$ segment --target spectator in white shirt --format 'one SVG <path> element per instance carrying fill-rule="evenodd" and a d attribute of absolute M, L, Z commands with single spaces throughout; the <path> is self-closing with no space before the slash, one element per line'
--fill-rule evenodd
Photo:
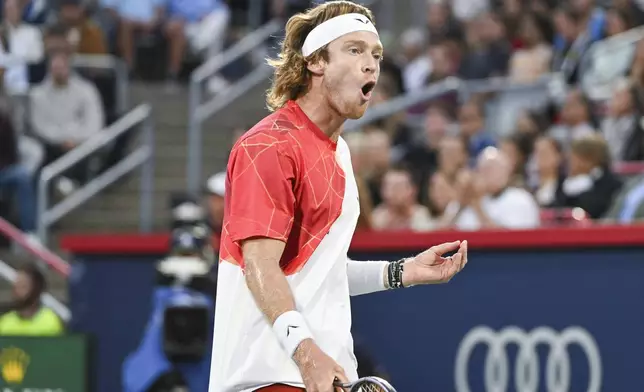
<path fill-rule="evenodd" d="M 504 153 L 493 147 L 488 147 L 480 155 L 477 162 L 476 174 L 464 172 L 459 179 L 459 189 L 460 201 L 450 204 L 447 214 L 451 215 L 456 228 L 463 230 L 476 230 L 490 228 L 525 229 L 537 227 L 540 222 L 539 208 L 533 196 L 525 189 L 509 186 L 513 170 L 510 160 Z"/>
<path fill-rule="evenodd" d="M 404 88 L 406 92 L 412 92 L 421 89 L 424 85 L 432 70 L 432 62 L 426 49 L 427 43 L 427 38 L 423 30 L 419 28 L 410 28 L 401 35 L 400 44 L 402 48 L 404 65 L 403 68 L 403 76 Z"/>
<path fill-rule="evenodd" d="M 70 64 L 71 59 L 69 51 L 61 50 L 52 53 L 49 60 L 49 74 L 43 83 L 33 88 L 30 94 L 31 106 L 31 127 L 34 133 L 44 144 L 46 152 L 45 164 L 52 162 L 98 133 L 104 126 L 104 114 L 100 96 L 95 86 L 91 83 L 72 72 Z M 84 173 L 74 176 L 78 180 L 83 180 Z"/>
<path fill-rule="evenodd" d="M 19 0 L 5 0 L 3 6 L 4 19 L 0 31 L 0 66 L 4 71 L 4 87 L 7 92 L 11 94 L 17 94 L 26 92 L 29 87 L 29 78 L 28 65 L 38 63 L 43 60 L 44 56 L 43 41 L 42 35 L 39 29 L 23 22 L 21 16 L 21 5 Z"/>

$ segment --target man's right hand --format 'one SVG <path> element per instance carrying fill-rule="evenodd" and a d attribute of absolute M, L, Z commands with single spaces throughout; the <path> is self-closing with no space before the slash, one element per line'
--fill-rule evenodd
<path fill-rule="evenodd" d="M 336 379 L 343 383 L 349 382 L 342 367 L 336 363 L 333 359 L 324 353 L 315 343 L 312 339 L 304 339 L 298 346 L 293 356 L 293 358 L 298 366 L 307 392 L 333 392 L 335 389 L 333 384 Z"/>

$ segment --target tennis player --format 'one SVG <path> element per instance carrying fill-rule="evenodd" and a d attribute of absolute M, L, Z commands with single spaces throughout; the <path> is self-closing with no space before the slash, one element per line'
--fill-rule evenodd
<path fill-rule="evenodd" d="M 225 213 L 221 241 L 210 392 L 285 391 L 332 392 L 334 380 L 351 381 L 357 378 L 351 333 L 350 296 L 423 284 L 448 282 L 467 263 L 467 241 L 458 241 L 433 247 L 415 257 L 390 263 L 385 261 L 363 262 L 348 260 L 347 254 L 359 214 L 358 194 L 347 145 L 340 136 L 343 121 L 362 117 L 379 76 L 383 49 L 370 10 L 348 1 L 330 1 L 289 19 L 279 59 L 271 62 L 275 69 L 272 87 L 268 93 L 268 105 L 274 112 L 248 131 L 235 145 L 229 159 L 226 184 Z M 452 257 L 441 257 L 444 253 L 457 251 Z"/>

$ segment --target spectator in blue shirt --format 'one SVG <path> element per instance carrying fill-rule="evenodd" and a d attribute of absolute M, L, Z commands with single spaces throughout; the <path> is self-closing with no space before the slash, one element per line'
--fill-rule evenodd
<path fill-rule="evenodd" d="M 204 54 L 206 59 L 215 55 L 222 49 L 226 30 L 230 17 L 230 12 L 226 4 L 221 0 L 160 0 L 166 18 L 165 31 L 169 41 L 169 78 L 171 83 L 176 82 L 177 75 L 179 74 L 186 49 L 190 48 L 195 52 Z"/>
<path fill-rule="evenodd" d="M 460 128 L 461 136 L 467 139 L 469 155 L 474 163 L 481 150 L 482 152 L 486 147 L 495 146 L 495 139 L 485 130 L 484 109 L 483 105 L 479 100 L 473 99 L 460 106 L 458 116 L 458 120 Z"/>

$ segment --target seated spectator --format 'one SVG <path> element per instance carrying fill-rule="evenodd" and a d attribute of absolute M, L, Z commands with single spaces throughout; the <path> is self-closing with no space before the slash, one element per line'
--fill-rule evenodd
<path fill-rule="evenodd" d="M 161 14 L 157 8 L 159 0 L 140 0 L 136 1 L 126 0 L 104 0 L 104 6 L 119 15 L 118 40 L 118 45 L 120 53 L 127 65 L 130 71 L 135 68 L 135 34 L 140 33 L 149 35 L 155 33 L 159 27 Z"/>
<path fill-rule="evenodd" d="M 603 9 L 598 5 L 596 0 L 572 0 L 571 3 L 573 10 L 579 14 L 583 25 L 592 43 L 600 40 L 604 37 L 604 33 L 606 22 L 606 15 Z"/>
<path fill-rule="evenodd" d="M 48 20 L 51 15 L 51 9 L 52 1 L 48 0 L 20 0 L 20 7 L 21 19 L 26 23 L 33 25 L 42 25 L 48 22 Z"/>
<path fill-rule="evenodd" d="M 511 186 L 512 168 L 511 162 L 505 154 L 496 148 L 488 147 L 482 152 L 477 161 L 477 168 L 474 174 L 466 172 L 461 173 L 459 180 L 458 191 L 460 200 L 449 205 L 446 214 L 457 228 L 461 230 L 475 230 L 491 228 L 525 229 L 537 227 L 540 223 L 539 208 L 531 194 L 525 189 Z"/>
<path fill-rule="evenodd" d="M 433 223 L 428 209 L 417 202 L 418 196 L 418 190 L 410 171 L 401 167 L 389 168 L 383 179 L 381 193 L 383 202 L 374 209 L 372 217 L 374 230 L 396 230 L 427 231 L 432 229 Z"/>
<path fill-rule="evenodd" d="M 606 141 L 598 134 L 592 134 L 573 141 L 568 157 L 569 172 L 561 187 L 557 192 L 556 199 L 553 207 L 578 207 L 582 209 L 593 219 L 597 219 L 603 216 L 608 210 L 616 194 L 622 186 L 622 182 L 610 169 L 610 153 Z"/>
<path fill-rule="evenodd" d="M 521 83 L 532 83 L 549 71 L 552 58 L 552 51 L 551 47 L 545 38 L 543 23 L 535 14 L 525 14 L 521 17 L 519 27 L 521 39 L 523 47 L 515 51 L 511 57 L 509 70 L 510 76 L 514 81 Z"/>
<path fill-rule="evenodd" d="M 592 113 L 591 104 L 583 93 L 578 89 L 573 89 L 567 96 L 560 114 L 560 123 L 552 127 L 549 131 L 550 135 L 555 138 L 567 148 L 571 142 L 585 136 L 594 134 L 596 132 L 592 124 Z"/>
<path fill-rule="evenodd" d="M 30 120 L 33 133 L 44 143 L 46 153 L 45 164 L 52 162 L 73 149 L 99 132 L 104 126 L 104 113 L 99 94 L 95 86 L 91 83 L 73 73 L 70 65 L 71 57 L 68 51 L 57 51 L 51 54 L 49 61 L 49 74 L 44 82 L 32 89 L 30 94 L 31 116 Z M 78 173 L 74 176 L 76 180 L 83 181 L 86 173 Z"/>
<path fill-rule="evenodd" d="M 108 54 L 105 37 L 102 31 L 87 15 L 82 0 L 61 0 L 59 15 L 59 21 L 68 28 L 67 34 L 67 38 L 73 49 L 77 54 L 92 55 Z"/>
<path fill-rule="evenodd" d="M 513 174 L 510 183 L 511 186 L 522 188 L 527 188 L 527 166 L 528 160 L 531 154 L 534 141 L 534 138 L 529 135 L 523 134 L 515 134 L 503 139 L 499 145 L 500 150 L 508 157 L 513 168 Z"/>
<path fill-rule="evenodd" d="M 165 0 L 164 13 L 166 17 L 165 32 L 169 41 L 169 75 L 170 87 L 175 83 L 180 72 L 187 45 L 194 51 L 198 53 L 205 53 L 205 58 L 210 58 L 219 53 L 222 48 L 225 37 L 225 33 L 230 17 L 230 12 L 225 2 L 221 0 L 198 0 L 194 1 L 174 0 Z M 214 91 L 219 82 L 223 82 L 220 77 L 211 79 L 209 86 Z"/>
<path fill-rule="evenodd" d="M 29 240 L 35 242 L 36 237 L 30 233 L 34 233 L 36 228 L 36 198 L 34 186 L 34 179 L 32 175 L 26 167 L 20 163 L 17 136 L 10 117 L 5 110 L 0 113 L 0 190 L 11 189 L 15 195 L 14 200 L 18 203 L 19 221 L 20 229 L 24 231 L 28 236 Z"/>
<path fill-rule="evenodd" d="M 413 170 L 415 177 L 421 181 L 421 189 L 426 186 L 430 174 L 436 169 L 438 162 L 437 163 L 439 145 L 444 136 L 448 134 L 452 125 L 449 117 L 445 110 L 437 106 L 432 106 L 427 110 L 424 124 L 422 137 L 420 143 L 408 149 L 402 160 L 405 164 Z"/>
<path fill-rule="evenodd" d="M 485 117 L 483 103 L 476 99 L 472 99 L 460 107 L 458 117 L 461 136 L 467 141 L 470 159 L 474 161 L 480 152 L 486 148 L 495 145 L 495 141 L 491 134 L 485 130 Z"/>
<path fill-rule="evenodd" d="M 617 162 L 622 161 L 635 161 L 644 159 L 644 131 L 642 127 L 642 108 L 637 90 L 634 86 L 626 80 L 622 80 L 621 82 L 616 84 L 613 96 L 608 106 L 608 113 L 602 122 L 601 127 L 601 131 L 609 146 L 612 160 Z"/>
<path fill-rule="evenodd" d="M 614 202 L 606 215 L 606 219 L 611 222 L 617 222 L 621 224 L 631 224 L 635 222 L 644 220 L 644 176 L 637 176 L 628 182 L 617 195 Z"/>
<path fill-rule="evenodd" d="M 0 28 L 0 67 L 3 71 L 4 75 L 4 90 L 10 94 L 25 93 L 29 87 L 29 74 L 28 65 L 38 63 L 43 60 L 44 56 L 43 43 L 42 36 L 39 29 L 26 23 L 22 22 L 20 14 L 20 4 L 19 0 L 4 0 L 4 4 L 3 15 L 4 19 Z"/>
<path fill-rule="evenodd" d="M 557 190 L 560 188 L 563 181 L 563 150 L 560 143 L 557 140 L 547 136 L 541 136 L 535 142 L 533 155 L 536 164 L 537 174 L 537 181 L 534 192 L 537 201 L 541 207 L 549 207 L 553 205 L 555 201 Z"/>
<path fill-rule="evenodd" d="M 449 41 L 461 42 L 463 38 L 463 32 L 460 24 L 454 19 L 448 2 L 442 1 L 428 0 L 426 13 L 427 27 L 429 37 L 433 43 Z"/>
<path fill-rule="evenodd" d="M 0 336 L 54 336 L 63 335 L 65 328 L 63 322 L 55 312 L 41 303 L 41 296 L 46 290 L 46 281 L 42 272 L 35 265 L 29 265 L 19 269 L 13 287 L 13 310 L 0 317 Z"/>
<path fill-rule="evenodd" d="M 483 14 L 467 25 L 466 38 L 468 49 L 462 60 L 459 75 L 465 79 L 480 79 L 498 76 L 505 76 L 507 73 L 511 47 L 507 39 L 503 25 L 497 17 L 492 14 Z"/>
<path fill-rule="evenodd" d="M 553 57 L 553 71 L 558 72 L 562 72 L 567 83 L 572 84 L 577 84 L 579 77 L 579 69 L 581 60 L 593 41 L 586 28 L 584 16 L 574 9 L 573 7 L 564 5 L 557 10 L 554 16 L 555 28 L 557 32 L 557 37 L 555 41 Z"/>
<path fill-rule="evenodd" d="M 380 194 L 382 180 L 392 161 L 391 157 L 392 155 L 390 139 L 386 132 L 379 130 L 373 130 L 366 134 L 364 141 L 365 160 L 361 167 L 361 171 L 373 204 L 376 205 L 382 201 Z"/>
<path fill-rule="evenodd" d="M 404 89 L 407 93 L 419 90 L 425 86 L 425 82 L 431 73 L 432 67 L 431 59 L 426 51 L 427 39 L 423 31 L 418 28 L 412 28 L 405 31 L 401 37 L 400 41 L 403 57 L 403 71 Z"/>
<path fill-rule="evenodd" d="M 207 181 L 205 189 L 207 198 L 206 202 L 207 218 L 208 223 L 213 232 L 219 235 L 221 233 L 224 215 L 224 202 L 226 178 L 226 172 L 220 172 L 210 177 Z"/>

